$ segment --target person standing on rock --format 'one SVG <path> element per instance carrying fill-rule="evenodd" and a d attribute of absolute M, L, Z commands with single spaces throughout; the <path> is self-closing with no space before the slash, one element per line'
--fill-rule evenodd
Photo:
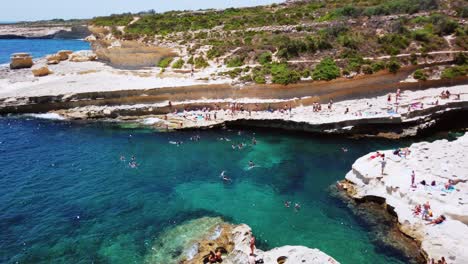
<path fill-rule="evenodd" d="M 381 154 L 382 160 L 380 161 L 381 165 L 381 175 L 384 175 L 384 170 L 386 165 L 385 154 Z"/>
<path fill-rule="evenodd" d="M 411 176 L 411 187 L 414 187 L 412 188 L 416 187 L 415 184 L 415 173 L 413 169 Z"/>
<path fill-rule="evenodd" d="M 251 255 L 254 255 L 255 243 L 255 237 L 251 232 L 250 247 L 251 251 Z"/>

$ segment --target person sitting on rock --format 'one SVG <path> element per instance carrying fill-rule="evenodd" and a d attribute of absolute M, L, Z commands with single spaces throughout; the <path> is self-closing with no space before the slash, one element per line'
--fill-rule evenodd
<path fill-rule="evenodd" d="M 216 263 L 216 256 L 214 252 L 212 251 L 210 251 L 208 258 L 208 262 L 211 263 Z"/>
<path fill-rule="evenodd" d="M 421 205 L 419 204 L 417 204 L 413 210 L 413 215 L 416 216 L 420 214 L 421 212 Z"/>
<path fill-rule="evenodd" d="M 447 218 L 443 215 L 442 215 L 437 218 L 433 220 L 428 223 L 425 224 L 427 225 L 433 224 L 434 225 L 443 223 L 446 219 Z"/>
<path fill-rule="evenodd" d="M 216 252 L 215 257 L 216 262 L 220 262 L 224 261 L 222 259 L 222 253 L 220 249 L 219 248 Z"/>

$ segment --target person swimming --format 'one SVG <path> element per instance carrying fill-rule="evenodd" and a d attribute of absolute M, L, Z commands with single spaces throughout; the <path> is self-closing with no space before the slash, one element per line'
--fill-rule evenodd
<path fill-rule="evenodd" d="M 291 203 L 291 201 L 285 201 L 284 204 L 285 207 L 288 208 L 290 207 Z"/>
<path fill-rule="evenodd" d="M 301 209 L 301 205 L 299 203 L 295 203 L 295 204 L 294 208 L 296 212 L 300 210 Z"/>
<path fill-rule="evenodd" d="M 249 161 L 249 167 L 251 168 L 255 167 L 255 165 L 253 161 Z"/>
<path fill-rule="evenodd" d="M 348 152 L 348 149 L 343 147 L 341 148 L 343 152 Z"/>
<path fill-rule="evenodd" d="M 120 157 L 120 161 L 125 161 L 125 156 L 121 155 Z"/>

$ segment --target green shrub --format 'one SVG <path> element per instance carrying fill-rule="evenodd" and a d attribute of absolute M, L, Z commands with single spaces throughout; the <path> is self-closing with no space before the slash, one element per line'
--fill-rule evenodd
<path fill-rule="evenodd" d="M 180 58 L 180 59 L 173 63 L 172 68 L 177 69 L 179 69 L 183 67 L 185 63 L 183 59 Z"/>
<path fill-rule="evenodd" d="M 239 67 L 243 65 L 244 64 L 242 59 L 238 56 L 234 56 L 232 57 L 227 61 L 226 65 L 231 68 L 235 67 Z"/>
<path fill-rule="evenodd" d="M 223 54 L 219 47 L 213 47 L 209 50 L 208 50 L 207 54 L 207 58 L 209 59 L 213 59 L 214 58 L 219 57 Z"/>
<path fill-rule="evenodd" d="M 272 56 L 271 52 L 263 52 L 263 53 L 259 55 L 258 60 L 260 64 L 264 65 L 270 63 L 272 60 Z"/>
<path fill-rule="evenodd" d="M 194 63 L 194 57 L 192 56 L 187 60 L 187 64 L 189 64 L 193 65 Z"/>
<path fill-rule="evenodd" d="M 401 67 L 400 63 L 398 61 L 395 57 L 392 57 L 388 63 L 387 61 L 386 68 L 392 73 L 396 73 Z"/>
<path fill-rule="evenodd" d="M 468 54 L 466 53 L 461 52 L 456 55 L 455 54 L 454 62 L 455 64 L 460 65 L 468 64 Z"/>
<path fill-rule="evenodd" d="M 276 84 L 281 84 L 285 85 L 298 82 L 301 78 L 299 73 L 293 70 L 289 69 L 288 65 L 285 63 L 273 63 L 275 64 L 271 64 L 271 68 L 272 82 Z"/>
<path fill-rule="evenodd" d="M 373 63 L 372 62 L 371 67 L 373 72 L 377 72 L 382 70 L 385 69 L 385 63 L 381 61 L 378 61 Z"/>
<path fill-rule="evenodd" d="M 201 56 L 194 58 L 194 64 L 195 68 L 204 68 L 209 66 L 208 62 Z"/>
<path fill-rule="evenodd" d="M 162 59 L 158 62 L 157 66 L 162 68 L 166 68 L 170 65 L 173 60 L 173 57 L 167 57 Z"/>
<path fill-rule="evenodd" d="M 468 73 L 468 65 L 458 65 L 456 66 L 455 66 L 444 69 L 441 75 L 441 78 L 446 79 L 450 79 L 462 76 L 466 76 Z"/>
<path fill-rule="evenodd" d="M 228 76 L 233 79 L 240 76 L 242 72 L 242 69 L 241 68 L 238 68 L 228 71 L 220 73 L 220 75 Z"/>
<path fill-rule="evenodd" d="M 382 45 L 382 48 L 385 53 L 392 55 L 396 55 L 401 52 L 399 51 L 406 48 L 407 48 L 410 42 L 407 37 L 404 36 L 400 34 L 388 34 L 384 36 L 380 38 L 379 37 L 378 43 Z"/>
<path fill-rule="evenodd" d="M 307 78 L 311 76 L 311 71 L 308 69 L 304 69 L 301 73 L 302 78 Z"/>
<path fill-rule="evenodd" d="M 428 76 L 427 75 L 422 69 L 420 69 L 416 70 L 413 74 L 413 77 L 417 80 L 427 80 Z"/>
<path fill-rule="evenodd" d="M 266 82 L 265 76 L 258 74 L 257 75 L 253 75 L 253 78 L 252 76 L 253 81 L 257 84 L 265 84 Z"/>
<path fill-rule="evenodd" d="M 326 57 L 328 58 L 325 58 L 317 65 L 312 73 L 312 78 L 315 80 L 331 80 L 340 77 L 340 70 L 333 59 Z"/>

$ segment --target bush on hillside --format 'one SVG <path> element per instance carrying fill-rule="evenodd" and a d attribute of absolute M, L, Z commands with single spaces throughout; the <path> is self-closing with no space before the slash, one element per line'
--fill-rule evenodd
<path fill-rule="evenodd" d="M 232 57 L 228 60 L 227 61 L 226 63 L 227 67 L 231 68 L 235 67 L 239 67 L 243 65 L 244 63 L 243 64 L 243 59 L 242 59 L 238 56 L 234 56 Z"/>
<path fill-rule="evenodd" d="M 269 52 L 263 52 L 263 53 L 259 55 L 258 60 L 260 64 L 264 65 L 270 63 L 272 60 L 272 56 L 271 52 L 267 51 Z"/>
<path fill-rule="evenodd" d="M 466 76 L 468 73 L 468 65 L 458 65 L 456 66 L 455 66 L 444 69 L 441 75 L 441 78 L 444 79 L 450 79 L 462 76 Z"/>
<path fill-rule="evenodd" d="M 401 67 L 400 63 L 398 61 L 395 57 L 392 57 L 389 62 L 387 62 L 386 68 L 390 71 L 388 72 L 394 73 L 394 74 L 398 72 L 398 71 Z"/>
<path fill-rule="evenodd" d="M 173 60 L 173 58 L 171 57 L 167 57 L 162 59 L 158 62 L 157 66 L 162 68 L 166 68 L 170 65 Z"/>
<path fill-rule="evenodd" d="M 275 64 L 271 64 L 270 69 L 272 77 L 272 82 L 276 84 L 281 84 L 285 85 L 298 82 L 301 78 L 299 73 L 293 70 L 289 69 L 288 65 L 285 63 L 273 63 Z"/>
<path fill-rule="evenodd" d="M 201 56 L 194 58 L 194 64 L 195 68 L 205 68 L 209 66 L 208 62 Z"/>
<path fill-rule="evenodd" d="M 185 63 L 183 59 L 180 58 L 180 59 L 173 63 L 172 68 L 177 69 L 179 69 L 183 67 Z"/>
<path fill-rule="evenodd" d="M 315 68 L 312 73 L 312 78 L 315 80 L 331 80 L 340 77 L 340 70 L 333 59 L 329 58 L 324 58 Z"/>
<path fill-rule="evenodd" d="M 416 70 L 413 74 L 413 77 L 417 80 L 427 80 L 428 76 L 422 69 L 420 69 Z"/>

